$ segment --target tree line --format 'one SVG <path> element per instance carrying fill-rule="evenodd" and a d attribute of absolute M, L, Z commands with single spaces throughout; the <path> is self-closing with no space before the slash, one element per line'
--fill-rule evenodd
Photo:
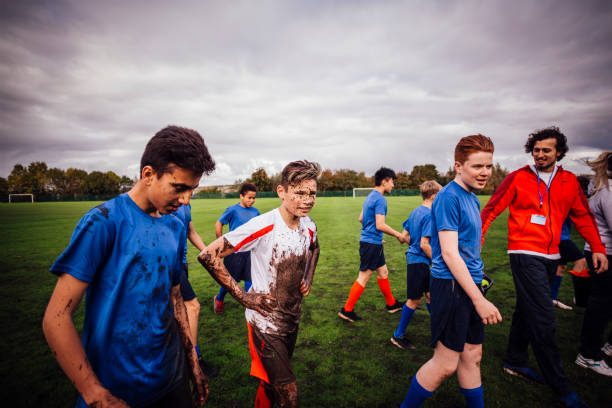
<path fill-rule="evenodd" d="M 345 191 L 361 187 L 370 187 L 374 185 L 373 176 L 368 177 L 364 173 L 349 169 L 340 169 L 336 170 L 324 169 L 317 185 L 318 191 Z M 422 165 L 415 165 L 410 173 L 403 171 L 396 173 L 395 188 L 403 190 L 418 189 L 421 184 L 428 180 L 435 180 L 444 185 L 453 180 L 456 174 L 454 168 L 450 167 L 446 172 L 440 173 L 434 164 L 424 164 Z M 263 168 L 258 168 L 245 180 L 237 180 L 234 184 L 239 185 L 243 182 L 249 182 L 255 184 L 260 191 L 272 191 L 280 182 L 280 173 L 269 176 Z M 483 193 L 491 193 L 498 187 L 509 172 L 497 162 L 493 168 L 491 177 Z"/>
<path fill-rule="evenodd" d="M 21 164 L 15 164 L 7 179 L 0 177 L 0 194 L 5 195 L 12 193 L 30 193 L 36 196 L 50 196 L 93 195 L 112 196 L 128 191 L 133 185 L 135 181 L 126 176 L 119 176 L 111 171 L 93 171 L 89 173 L 83 169 L 71 168 L 65 170 L 57 168 L 49 168 L 44 161 L 31 162 L 27 167 Z"/>

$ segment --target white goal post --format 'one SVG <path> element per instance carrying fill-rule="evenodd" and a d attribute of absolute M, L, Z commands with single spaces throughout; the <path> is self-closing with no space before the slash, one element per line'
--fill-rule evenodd
<path fill-rule="evenodd" d="M 30 200 L 25 200 L 27 201 L 31 201 L 29 202 L 34 203 L 34 195 L 32 194 L 27 194 L 23 193 L 25 194 L 9 194 L 9 203 L 11 203 L 15 202 L 14 197 L 25 197 L 29 196 L 30 198 Z M 22 202 L 24 201 L 19 201 Z"/>
<path fill-rule="evenodd" d="M 375 188 L 371 187 L 366 187 L 368 188 L 353 188 L 353 198 L 366 196 Z"/>

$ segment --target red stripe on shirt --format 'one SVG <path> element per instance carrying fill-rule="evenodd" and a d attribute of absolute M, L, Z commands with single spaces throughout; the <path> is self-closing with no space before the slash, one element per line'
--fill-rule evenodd
<path fill-rule="evenodd" d="M 235 246 L 234 247 L 235 251 L 238 251 L 241 247 L 273 230 L 274 226 L 275 225 L 271 224 L 255 232 L 247 237 Z"/>

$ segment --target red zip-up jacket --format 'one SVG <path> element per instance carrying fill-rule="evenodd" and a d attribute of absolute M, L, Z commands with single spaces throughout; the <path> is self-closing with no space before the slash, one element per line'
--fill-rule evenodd
<path fill-rule="evenodd" d="M 508 175 L 494 193 L 481 213 L 483 242 L 487 230 L 496 217 L 509 206 L 510 212 L 508 223 L 508 251 L 529 251 L 547 255 L 555 255 L 559 253 L 559 246 L 562 225 L 568 214 L 579 232 L 591 246 L 593 252 L 605 253 L 605 247 L 602 243 L 594 218 L 585 196 L 575 175 L 559 166 L 554 173 L 547 192 L 546 183 L 540 179 L 539 188 L 543 201 L 540 209 L 540 196 L 538 192 L 538 178 L 535 172 L 528 165 Z M 533 214 L 546 216 L 546 225 L 532 224 L 531 219 Z"/>

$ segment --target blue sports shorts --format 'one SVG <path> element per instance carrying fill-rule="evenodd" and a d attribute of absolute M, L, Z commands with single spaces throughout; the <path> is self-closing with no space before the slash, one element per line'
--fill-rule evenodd
<path fill-rule="evenodd" d="M 360 242 L 359 250 L 360 260 L 360 266 L 359 270 L 362 271 L 372 270 L 373 271 L 382 266 L 386 264 L 383 248 L 383 244 L 373 244 L 361 241 Z"/>
<path fill-rule="evenodd" d="M 409 263 L 407 266 L 407 299 L 416 300 L 421 299 L 424 293 L 429 292 L 430 274 L 429 264 L 420 263 Z"/>

